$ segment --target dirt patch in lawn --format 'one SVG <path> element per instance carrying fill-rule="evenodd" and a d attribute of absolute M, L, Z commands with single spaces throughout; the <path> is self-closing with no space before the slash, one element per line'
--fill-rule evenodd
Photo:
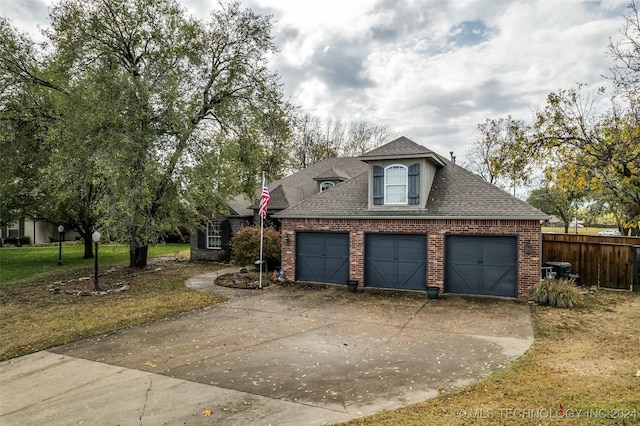
<path fill-rule="evenodd" d="M 52 278 L 47 285 L 47 290 L 55 295 L 92 296 L 112 294 L 130 290 L 132 280 L 139 276 L 153 274 L 157 275 L 170 270 L 172 271 L 186 267 L 187 263 L 181 260 L 154 259 L 150 264 L 143 268 L 131 268 L 123 266 L 113 267 L 106 269 L 99 269 L 96 283 L 95 271 L 87 269 L 78 270 L 78 272 L 71 277 L 67 276 L 63 279 Z"/>
<path fill-rule="evenodd" d="M 225 274 L 215 279 L 215 283 L 220 286 L 233 288 L 246 289 L 260 289 L 259 273 L 256 271 L 248 271 L 246 272 L 237 272 Z M 262 286 L 264 287 L 281 283 L 278 279 L 278 273 L 262 273 Z"/>

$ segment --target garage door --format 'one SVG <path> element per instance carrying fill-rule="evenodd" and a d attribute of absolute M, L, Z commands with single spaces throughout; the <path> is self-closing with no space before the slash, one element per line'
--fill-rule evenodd
<path fill-rule="evenodd" d="M 338 233 L 299 232 L 296 237 L 296 280 L 303 281 L 346 284 L 349 277 L 349 234 Z"/>
<path fill-rule="evenodd" d="M 446 240 L 445 267 L 445 291 L 453 293 L 488 295 L 512 297 L 517 297 L 517 237 L 506 237 L 447 236 Z"/>
<path fill-rule="evenodd" d="M 367 234 L 365 238 L 365 282 L 366 286 L 407 290 L 426 290 L 426 235 L 373 234 Z"/>

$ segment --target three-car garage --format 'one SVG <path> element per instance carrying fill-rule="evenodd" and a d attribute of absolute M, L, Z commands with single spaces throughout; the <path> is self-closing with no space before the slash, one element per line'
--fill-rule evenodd
<path fill-rule="evenodd" d="M 517 297 L 517 236 L 488 236 L 446 235 L 445 239 L 444 262 L 444 291 L 450 293 Z M 370 287 L 405 290 L 424 291 L 429 284 L 427 276 L 428 262 L 428 235 L 422 234 L 364 233 L 364 285 Z M 350 234 L 345 232 L 297 232 L 296 237 L 296 281 L 303 281 L 345 284 L 350 278 Z"/>

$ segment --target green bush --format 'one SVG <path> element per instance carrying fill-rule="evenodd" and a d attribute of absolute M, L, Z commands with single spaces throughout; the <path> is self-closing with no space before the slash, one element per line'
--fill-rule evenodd
<path fill-rule="evenodd" d="M 556 280 L 548 279 L 543 279 L 535 287 L 532 294 L 532 300 L 538 304 L 543 305 L 561 308 L 572 308 L 577 305 L 578 292 L 574 280 L 560 279 Z"/>
<path fill-rule="evenodd" d="M 240 266 L 254 264 L 255 261 L 259 260 L 260 254 L 260 227 L 253 226 L 243 228 L 235 234 L 231 242 L 233 261 Z M 268 227 L 264 227 L 263 250 L 263 260 L 267 261 L 267 266 L 272 268 L 279 264 L 281 253 L 280 234 L 274 228 Z"/>

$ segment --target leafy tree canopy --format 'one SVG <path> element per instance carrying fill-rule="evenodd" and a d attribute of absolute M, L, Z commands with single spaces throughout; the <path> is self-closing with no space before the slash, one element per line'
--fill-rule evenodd
<path fill-rule="evenodd" d="M 129 242 L 132 255 L 131 266 L 144 266 L 146 245 L 195 215 L 198 205 L 211 204 L 243 191 L 253 194 L 262 167 L 278 171 L 289 136 L 288 110 L 277 75 L 267 65 L 276 48 L 271 37 L 271 19 L 241 8 L 238 2 L 220 3 L 207 19 L 190 18 L 176 0 L 62 0 L 51 8 L 51 27 L 46 33 L 48 45 L 37 46 L 11 28 L 7 20 L 2 21 L 2 128 L 2 137 L 12 139 L 11 158 L 20 159 L 35 143 L 36 160 L 14 172 L 15 178 L 30 181 L 30 191 L 50 197 L 35 197 L 31 205 L 70 216 L 72 210 L 90 215 L 84 229 L 87 236 L 94 226 L 106 228 L 111 237 Z M 24 129 L 23 135 L 6 136 L 15 127 Z"/>

